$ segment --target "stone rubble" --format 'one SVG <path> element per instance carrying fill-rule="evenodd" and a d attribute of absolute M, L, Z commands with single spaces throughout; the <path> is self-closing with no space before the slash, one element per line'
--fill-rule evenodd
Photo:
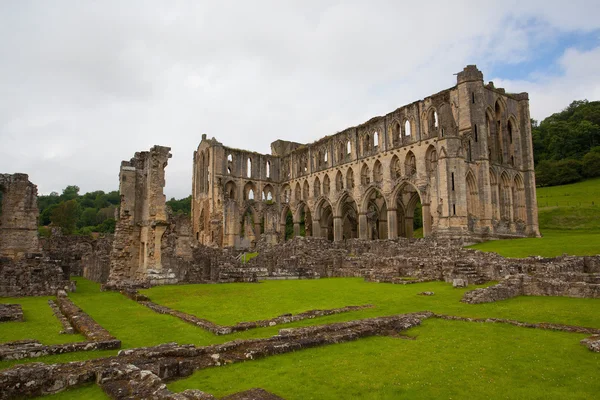
<path fill-rule="evenodd" d="M 0 303 L 0 322 L 19 321 L 24 321 L 24 317 L 22 308 L 20 304 L 14 304 Z"/>

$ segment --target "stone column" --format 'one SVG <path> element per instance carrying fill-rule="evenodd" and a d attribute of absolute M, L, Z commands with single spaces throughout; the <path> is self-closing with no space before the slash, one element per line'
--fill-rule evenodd
<path fill-rule="evenodd" d="M 412 238 L 413 236 L 413 217 L 410 217 L 406 216 L 405 219 L 405 229 L 406 237 L 408 238 Z"/>
<path fill-rule="evenodd" d="M 334 231 L 334 241 L 341 241 L 343 238 L 343 226 L 342 217 L 341 217 L 335 216 L 337 217 L 334 217 L 333 225 Z"/>
<path fill-rule="evenodd" d="M 432 230 L 431 221 L 430 208 L 430 204 L 422 204 L 423 227 L 423 236 L 425 237 L 430 235 Z"/>
<path fill-rule="evenodd" d="M 320 223 L 320 220 L 316 219 L 312 219 L 312 236 L 315 237 L 323 237 L 322 231 Z"/>
<path fill-rule="evenodd" d="M 397 218 L 397 213 L 396 209 L 388 209 L 387 214 L 388 237 L 388 239 L 395 239 L 398 237 Z"/>
<path fill-rule="evenodd" d="M 258 241 L 260 239 L 261 233 L 261 225 L 260 221 L 256 222 L 255 220 L 254 225 L 254 232 L 256 241 Z"/>
<path fill-rule="evenodd" d="M 300 223 L 298 222 L 294 222 L 294 237 L 300 236 Z"/>
<path fill-rule="evenodd" d="M 369 239 L 369 232 L 368 221 L 366 213 L 362 213 L 360 214 L 359 215 L 359 222 L 358 220 L 359 225 L 358 230 L 359 228 L 359 238 L 362 239 Z"/>

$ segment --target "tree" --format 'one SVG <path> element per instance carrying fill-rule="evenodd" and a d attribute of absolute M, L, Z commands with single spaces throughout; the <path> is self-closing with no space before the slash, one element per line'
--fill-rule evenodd
<path fill-rule="evenodd" d="M 590 178 L 600 176 L 600 146 L 595 147 L 583 157 L 583 175 Z"/>
<path fill-rule="evenodd" d="M 73 234 L 75 230 L 82 210 L 76 200 L 72 199 L 61 203 L 53 209 L 50 218 L 52 224 L 60 228 L 61 228 L 62 233 L 66 235 Z"/>
<path fill-rule="evenodd" d="M 78 197 L 80 195 L 78 195 L 80 188 L 75 185 L 71 185 L 66 187 L 63 191 L 62 195 L 60 196 L 61 200 L 66 201 L 74 199 Z"/>

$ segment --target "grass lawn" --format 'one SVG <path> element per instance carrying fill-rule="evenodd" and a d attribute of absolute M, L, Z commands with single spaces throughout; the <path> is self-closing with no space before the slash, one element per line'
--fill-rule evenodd
<path fill-rule="evenodd" d="M 496 252 L 506 257 L 526 257 L 532 255 L 552 257 L 564 254 L 577 255 L 593 255 L 600 254 L 600 179 L 598 178 L 573 184 L 537 189 L 538 211 L 539 225 L 543 238 L 533 238 L 492 241 L 474 245 L 469 247 L 485 251 Z"/>
<path fill-rule="evenodd" d="M 382 337 L 303 351 L 237 365 L 200 371 L 187 379 L 169 384 L 175 390 L 196 388 L 220 395 L 259 386 L 272 391 L 286 398 L 396 398 L 402 396 L 413 398 L 449 397 L 534 398 L 590 398 L 599 391 L 600 357 L 579 344 L 584 335 L 519 328 L 500 324 L 480 324 L 455 321 L 429 320 L 407 333 L 417 337 L 415 341 Z M 455 289 L 443 282 L 431 282 L 408 285 L 397 285 L 369 283 L 357 278 L 290 281 L 267 281 L 259 284 L 195 285 L 160 286 L 144 291 L 154 301 L 223 324 L 269 318 L 288 312 L 296 313 L 317 308 L 333 308 L 347 305 L 374 304 L 375 308 L 287 324 L 286 327 L 312 325 L 423 310 L 473 317 L 498 317 L 534 322 L 555 322 L 600 328 L 600 300 L 553 297 L 520 297 L 495 303 L 471 305 L 458 302 L 466 289 Z M 117 293 L 99 291 L 99 285 L 78 277 L 78 291 L 70 296 L 73 301 L 122 341 L 124 348 L 146 346 L 172 341 L 202 345 L 224 342 L 238 338 L 266 337 L 276 334 L 281 325 L 223 336 L 215 336 L 170 316 L 158 314 Z M 35 338 L 48 334 L 46 342 L 57 342 L 66 336 L 58 334 L 58 324 L 38 331 L 35 314 L 45 314 L 45 308 L 32 305 L 27 322 L 20 323 L 24 328 L 31 324 L 32 329 L 10 334 L 10 339 Z M 76 353 L 32 359 L 26 362 L 65 362 L 115 354 L 115 351 Z M 100 389 L 93 385 L 61 393 L 51 398 L 106 398 Z M 21 304 L 35 300 L 43 303 L 45 299 L 12 299 Z M 417 292 L 435 291 L 435 296 L 418 296 Z M 17 362 L 0 362 L 1 369 Z"/>

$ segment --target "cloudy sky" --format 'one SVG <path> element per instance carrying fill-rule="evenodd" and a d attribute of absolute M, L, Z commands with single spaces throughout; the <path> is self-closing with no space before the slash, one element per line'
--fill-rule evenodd
<path fill-rule="evenodd" d="M 532 117 L 540 120 L 566 107 L 573 99 L 600 100 L 600 1 L 505 0 L 501 1 L 330 1 L 324 0 L 276 1 L 178 1 L 0 0 L 0 173 L 25 172 L 44 195 L 76 183 L 83 191 L 117 189 L 119 162 L 155 144 L 171 146 L 173 155 L 167 168 L 166 196 L 180 198 L 191 193 L 192 154 L 204 133 L 227 145 L 267 153 L 271 142 L 278 138 L 308 143 L 454 85 L 455 76 L 466 64 L 477 64 L 484 74 L 484 79 L 513 92 L 529 91 Z"/>

